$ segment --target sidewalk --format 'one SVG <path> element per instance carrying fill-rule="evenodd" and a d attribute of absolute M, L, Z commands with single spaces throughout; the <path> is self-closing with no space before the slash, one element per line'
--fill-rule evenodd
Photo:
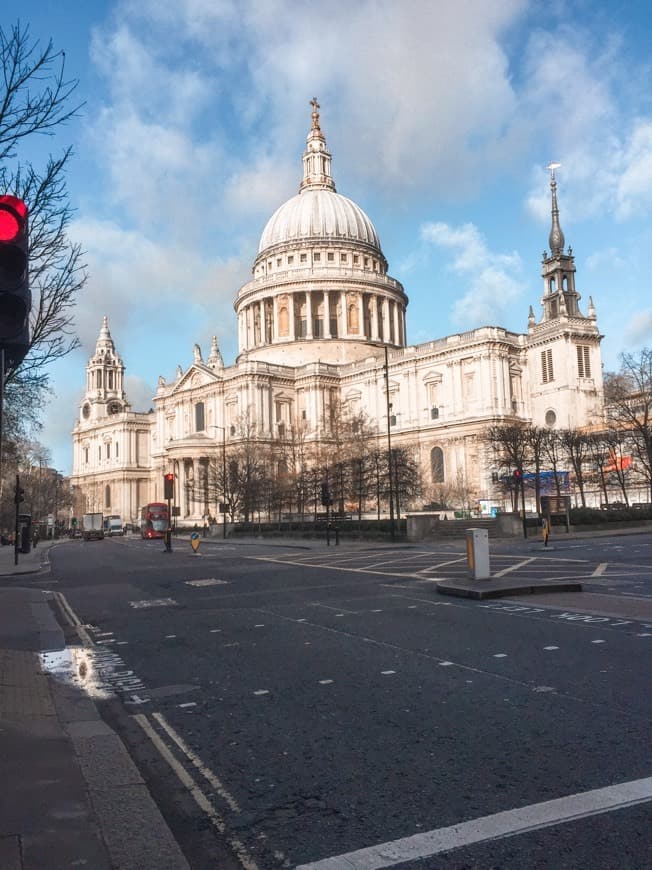
<path fill-rule="evenodd" d="M 147 787 L 117 734 L 103 722 L 92 699 L 71 684 L 59 681 L 44 670 L 39 653 L 64 649 L 64 635 L 49 604 L 53 594 L 28 586 L 30 573 L 47 571 L 48 549 L 58 542 L 43 542 L 29 554 L 19 554 L 19 566 L 14 565 L 14 547 L 0 547 L 0 768 L 2 799 L 0 806 L 0 867 L 4 870 L 58 870 L 81 866 L 91 870 L 188 870 L 188 864 L 151 797 Z"/>

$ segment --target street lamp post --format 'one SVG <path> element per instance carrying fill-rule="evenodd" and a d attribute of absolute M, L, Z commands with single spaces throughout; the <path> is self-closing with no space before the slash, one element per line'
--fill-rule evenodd
<path fill-rule="evenodd" d="M 211 425 L 208 429 L 219 429 L 222 433 L 222 502 L 221 502 L 223 517 L 223 539 L 226 539 L 227 535 L 226 498 L 226 427 L 217 425 Z"/>
<path fill-rule="evenodd" d="M 394 508 L 392 473 L 392 458 L 391 435 L 391 408 L 389 386 L 389 376 L 388 353 L 387 345 L 384 349 L 384 365 L 385 385 L 387 420 L 387 443 L 389 496 L 390 530 L 392 541 L 395 537 Z"/>

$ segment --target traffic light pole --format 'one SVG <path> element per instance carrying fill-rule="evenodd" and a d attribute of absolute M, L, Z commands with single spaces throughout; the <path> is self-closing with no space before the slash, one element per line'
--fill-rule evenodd
<path fill-rule="evenodd" d="M 525 504 L 524 483 L 524 479 L 522 473 L 520 478 L 521 498 L 522 516 L 523 530 L 524 538 L 527 538 L 527 528 L 526 515 Z"/>
<path fill-rule="evenodd" d="M 14 565 L 18 565 L 19 543 L 19 521 L 20 499 L 20 484 L 19 473 L 16 474 L 15 494 L 14 498 L 15 504 L 15 527 L 14 550 Z"/>

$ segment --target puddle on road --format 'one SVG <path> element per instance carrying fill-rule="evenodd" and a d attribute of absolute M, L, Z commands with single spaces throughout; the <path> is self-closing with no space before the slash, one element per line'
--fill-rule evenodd
<path fill-rule="evenodd" d="M 39 656 L 42 670 L 61 682 L 78 687 L 94 698 L 107 698 L 111 695 L 111 691 L 106 685 L 105 681 L 97 671 L 88 648 L 81 647 L 67 647 L 61 650 L 41 652 Z"/>

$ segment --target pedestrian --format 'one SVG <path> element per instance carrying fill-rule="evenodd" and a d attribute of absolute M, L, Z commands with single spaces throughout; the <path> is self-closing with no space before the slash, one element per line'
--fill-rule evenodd
<path fill-rule="evenodd" d="M 548 518 L 544 517 L 542 519 L 542 534 L 544 543 L 544 547 L 548 547 L 549 530 L 550 522 Z"/>
<path fill-rule="evenodd" d="M 32 545 L 34 549 L 37 547 L 39 540 L 39 531 L 37 526 L 34 526 L 32 532 Z"/>

